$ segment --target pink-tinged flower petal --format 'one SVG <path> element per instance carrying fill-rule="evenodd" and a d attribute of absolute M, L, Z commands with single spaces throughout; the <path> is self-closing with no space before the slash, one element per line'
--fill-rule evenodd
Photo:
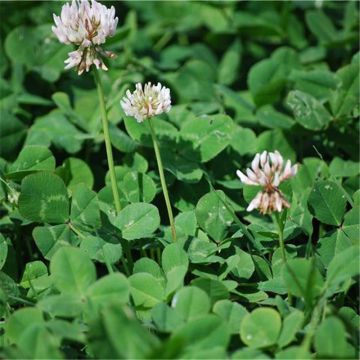
<path fill-rule="evenodd" d="M 262 192 L 258 192 L 254 199 L 250 202 L 246 210 L 249 212 L 256 208 L 258 208 L 261 202 L 262 194 Z"/>
<path fill-rule="evenodd" d="M 282 198 L 281 198 L 279 193 L 277 192 L 275 192 L 274 195 L 275 203 L 275 207 L 278 212 L 281 212 L 282 208 Z"/>
<path fill-rule="evenodd" d="M 291 175 L 291 161 L 289 160 L 287 160 L 283 173 L 281 177 L 281 181 L 288 179 Z"/>
<path fill-rule="evenodd" d="M 246 171 L 247 177 L 252 181 L 256 183 L 258 182 L 258 180 L 257 176 L 252 170 L 248 168 Z"/>
<path fill-rule="evenodd" d="M 239 170 L 237 170 L 236 173 L 237 175 L 240 179 L 242 183 L 249 185 L 258 185 L 252 181 L 244 174 Z"/>
<path fill-rule="evenodd" d="M 251 164 L 251 166 L 254 172 L 255 172 L 256 174 L 259 169 L 260 158 L 260 154 L 258 153 L 257 153 L 254 158 Z"/>
<path fill-rule="evenodd" d="M 278 172 L 277 171 L 274 175 L 274 176 L 272 184 L 274 187 L 278 187 L 280 184 L 280 177 Z"/>
<path fill-rule="evenodd" d="M 267 151 L 262 151 L 264 152 L 260 155 L 260 159 L 261 165 L 263 168 L 267 160 Z"/>
<path fill-rule="evenodd" d="M 266 213 L 268 209 L 270 201 L 270 197 L 269 197 L 268 193 L 263 193 L 261 200 L 260 207 L 260 209 L 262 213 Z"/>
<path fill-rule="evenodd" d="M 291 176 L 293 177 L 297 174 L 298 170 L 298 165 L 296 164 L 292 166 L 291 171 Z"/>
<path fill-rule="evenodd" d="M 276 169 L 278 165 L 278 159 L 276 153 L 274 153 L 270 152 L 269 154 L 271 161 L 271 165 L 273 166 L 270 166 L 274 169 Z"/>

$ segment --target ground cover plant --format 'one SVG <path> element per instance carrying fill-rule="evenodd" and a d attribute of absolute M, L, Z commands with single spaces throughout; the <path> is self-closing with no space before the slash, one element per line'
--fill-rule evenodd
<path fill-rule="evenodd" d="M 358 3 L 354 1 L 142 2 L 0 2 L 1 19 L 0 208 L 0 358 L 88 358 L 295 359 L 359 358 L 359 290 L 359 101 Z"/>

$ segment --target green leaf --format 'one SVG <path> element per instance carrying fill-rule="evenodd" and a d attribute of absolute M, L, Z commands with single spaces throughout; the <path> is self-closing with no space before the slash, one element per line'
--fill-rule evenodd
<path fill-rule="evenodd" d="M 94 265 L 86 254 L 78 248 L 68 247 L 61 247 L 52 258 L 50 264 L 50 271 L 55 287 L 64 294 L 76 294 L 80 296 L 84 295 L 91 284 L 95 282 L 96 278 L 96 270 Z"/>
<path fill-rule="evenodd" d="M 256 116 L 258 119 L 260 124 L 268 128 L 279 129 L 290 129 L 294 124 L 294 120 L 290 117 L 280 112 L 275 110 L 271 105 L 265 105 L 258 109 Z"/>
<path fill-rule="evenodd" d="M 334 256 L 328 267 L 326 284 L 329 292 L 332 293 L 337 290 L 337 287 L 342 283 L 350 279 L 355 276 L 359 275 L 360 272 L 358 264 L 360 255 L 360 248 L 357 246 L 353 246 Z"/>
<path fill-rule="evenodd" d="M 19 199 L 19 210 L 22 216 L 29 220 L 37 222 L 54 223 L 63 223 L 69 218 L 69 201 L 65 185 L 61 179 L 56 175 L 44 172 L 26 176 L 23 180 L 21 186 L 21 193 Z"/>
<path fill-rule="evenodd" d="M 316 69 L 317 70 L 305 71 L 301 71 L 297 70 L 291 73 L 290 79 L 295 82 L 294 86 L 296 90 L 299 90 L 312 96 L 321 101 L 328 100 L 330 96 L 332 91 L 337 90 L 339 83 L 338 78 L 331 72 L 326 70 Z"/>
<path fill-rule="evenodd" d="M 298 360 L 306 359 L 310 359 L 312 358 L 312 354 L 303 346 L 290 346 L 283 350 L 276 353 L 276 359 L 281 359 L 285 360 L 292 359 L 300 359 Z"/>
<path fill-rule="evenodd" d="M 14 151 L 16 151 L 19 145 L 26 133 L 26 126 L 12 114 L 7 111 L 1 110 L 0 135 L 0 140 L 1 144 L 0 149 L 0 156 L 10 158 L 14 155 Z"/>
<path fill-rule="evenodd" d="M 150 274 L 148 273 L 137 273 L 129 276 L 130 286 L 130 292 L 135 306 L 140 307 L 144 309 L 153 307 L 164 300 L 164 289 L 160 281 Z"/>
<path fill-rule="evenodd" d="M 273 309 L 265 307 L 254 309 L 250 314 L 246 314 L 241 324 L 240 333 L 241 339 L 245 344 L 252 348 L 265 348 L 270 346 L 276 344 L 281 330 L 281 318 L 278 312 Z"/>
<path fill-rule="evenodd" d="M 270 359 L 270 357 L 262 352 L 260 350 L 247 347 L 245 347 L 241 349 L 232 354 L 231 359 L 237 360 L 239 359 L 243 360 L 248 359 Z"/>
<path fill-rule="evenodd" d="M 257 140 L 256 152 L 261 152 L 265 150 L 268 151 L 273 151 L 278 150 L 282 155 L 284 157 L 291 160 L 291 161 L 295 161 L 296 157 L 296 154 L 293 148 L 290 144 L 284 132 L 280 130 L 269 130 L 261 133 Z"/>
<path fill-rule="evenodd" d="M 33 261 L 27 263 L 21 280 L 20 285 L 25 288 L 36 287 L 36 281 L 42 278 L 44 279 L 48 278 L 48 271 L 46 265 L 41 261 Z"/>
<path fill-rule="evenodd" d="M 108 242 L 101 238 L 102 237 L 89 235 L 81 239 L 80 249 L 84 251 L 91 259 L 96 260 L 102 263 L 114 264 L 121 259 L 122 255 L 122 247 L 120 243 L 116 243 Z"/>
<path fill-rule="evenodd" d="M 12 30 L 8 35 L 5 40 L 5 50 L 8 57 L 14 62 L 22 64 L 30 65 L 35 65 L 37 56 L 34 50 L 38 47 L 39 37 L 34 28 L 27 27 L 23 26 L 19 26 Z"/>
<path fill-rule="evenodd" d="M 337 37 L 338 33 L 331 21 L 324 13 L 323 11 L 319 10 L 314 10 L 312 11 L 306 12 L 306 22 L 310 30 L 317 38 L 320 43 L 325 43 L 325 44 L 333 42 Z"/>
<path fill-rule="evenodd" d="M 42 254 L 46 259 L 50 260 L 54 253 L 60 248 L 64 246 L 73 245 L 77 245 L 79 241 L 72 233 L 68 225 L 64 224 L 59 225 L 39 227 L 35 227 L 32 234 L 36 244 L 38 248 Z"/>
<path fill-rule="evenodd" d="M 90 324 L 87 336 L 87 341 L 93 357 L 101 359 L 140 359 L 149 358 L 151 352 L 160 345 L 160 341 L 151 333 L 144 328 L 134 317 L 130 309 L 125 308 L 120 304 L 115 303 L 104 307 Z"/>
<path fill-rule="evenodd" d="M 290 92 L 287 98 L 286 102 L 289 107 L 293 112 L 295 116 L 295 120 L 301 125 L 305 128 L 311 130 L 320 130 L 326 127 L 332 119 L 330 113 L 326 109 L 321 102 L 320 102 L 314 97 L 304 92 L 297 90 Z"/>
<path fill-rule="evenodd" d="M 198 223 L 202 229 L 208 233 L 216 242 L 220 242 L 224 237 L 226 233 L 227 228 L 231 225 L 233 219 L 232 216 L 226 208 L 222 201 L 219 199 L 222 198 L 226 202 L 225 194 L 221 191 L 217 191 L 215 192 L 210 192 L 201 197 L 196 206 L 195 212 Z"/>
<path fill-rule="evenodd" d="M 259 106 L 276 102 L 278 100 L 286 79 L 286 73 L 284 68 L 281 63 L 273 59 L 265 59 L 253 65 L 248 74 L 248 86 L 249 88 L 255 103 Z"/>
<path fill-rule="evenodd" d="M 342 322 L 338 319 L 332 316 L 324 320 L 316 330 L 315 335 L 314 341 L 315 349 L 318 355 L 322 358 L 342 359 L 351 358 L 356 358 L 356 351 L 351 345 L 347 343 L 346 338 L 346 331 L 345 327 Z"/>
<path fill-rule="evenodd" d="M 359 162 L 357 162 L 349 160 L 344 160 L 338 157 L 335 157 L 331 162 L 329 168 L 330 174 L 336 177 L 348 177 L 355 176 L 359 175 L 360 169 Z"/>
<path fill-rule="evenodd" d="M 181 128 L 181 136 L 184 141 L 191 142 L 192 151 L 198 151 L 200 154 L 200 158 L 201 162 L 206 162 L 212 159 L 227 147 L 231 140 L 233 128 L 234 128 L 232 119 L 228 116 L 219 114 L 219 115 L 204 116 L 186 121 Z M 189 154 L 189 159 L 193 158 L 193 155 Z"/>
<path fill-rule="evenodd" d="M 174 296 L 171 305 L 177 315 L 186 322 L 197 318 L 202 317 L 208 313 L 210 309 L 210 300 L 208 296 L 204 291 L 197 287 L 191 286 L 187 286 L 179 290 Z"/>
<path fill-rule="evenodd" d="M 124 275 L 120 273 L 114 273 L 103 277 L 91 285 L 87 291 L 87 296 L 91 305 L 100 306 L 105 306 L 109 303 L 125 304 L 128 303 L 130 295 L 130 287 L 128 279 Z"/>
<path fill-rule="evenodd" d="M 337 73 L 338 78 L 340 79 L 341 83 L 340 87 L 333 92 L 330 103 L 332 112 L 337 119 L 344 116 L 351 116 L 354 111 L 358 106 L 359 93 L 359 89 L 358 85 L 359 81 L 359 73 L 357 63 L 353 63 L 340 69 Z"/>
<path fill-rule="evenodd" d="M 120 185 L 120 191 L 124 193 L 126 200 L 133 203 L 138 202 L 151 202 L 154 198 L 156 194 L 156 186 L 154 182 L 151 177 L 146 174 L 141 173 L 136 171 L 131 171 L 125 175 L 123 180 Z"/>
<path fill-rule="evenodd" d="M 254 262 L 253 261 L 251 255 L 239 248 L 237 248 L 236 251 L 236 255 L 234 255 L 226 259 L 226 261 L 228 265 L 228 270 L 232 272 L 231 273 L 237 277 L 241 278 L 248 279 L 251 277 L 255 270 Z"/>
<path fill-rule="evenodd" d="M 191 284 L 198 287 L 206 292 L 211 300 L 212 305 L 213 304 L 220 300 L 226 299 L 229 297 L 229 293 L 224 283 L 218 280 L 205 278 L 197 278 L 192 281 Z"/>
<path fill-rule="evenodd" d="M 175 338 L 181 342 L 185 348 L 194 350 L 207 349 L 211 349 L 218 346 L 226 348 L 230 338 L 229 331 L 224 321 L 220 318 L 212 314 L 209 314 L 197 319 L 192 320 L 174 332 L 171 338 L 174 342 Z"/>
<path fill-rule="evenodd" d="M 37 305 L 38 308 L 52 316 L 69 318 L 73 318 L 79 316 L 83 311 L 84 304 L 79 296 L 72 294 L 58 294 L 45 297 L 38 302 Z"/>
<path fill-rule="evenodd" d="M 311 212 L 317 219 L 326 224 L 339 226 L 341 224 L 343 216 L 345 212 L 345 207 L 347 202 L 346 197 L 342 188 L 336 183 L 332 181 L 326 180 L 316 182 L 310 194 L 308 201 L 309 208 Z"/>
<path fill-rule="evenodd" d="M 151 316 L 154 323 L 159 331 L 164 332 L 171 332 L 175 330 L 179 326 L 183 325 L 184 321 L 182 317 L 174 308 L 170 307 L 164 303 L 160 303 L 155 305 L 151 312 Z"/>
<path fill-rule="evenodd" d="M 240 325 L 243 319 L 248 312 L 245 307 L 235 302 L 228 300 L 221 300 L 216 302 L 213 308 L 213 312 L 218 315 L 225 320 L 229 327 L 231 334 L 238 334 L 240 330 Z"/>
<path fill-rule="evenodd" d="M 136 261 L 134 265 L 133 271 L 134 275 L 136 273 L 148 273 L 154 277 L 165 287 L 165 281 L 166 283 L 165 275 L 158 263 L 151 259 L 146 257 L 142 257 L 142 258 Z"/>
<path fill-rule="evenodd" d="M 123 238 L 127 240 L 133 240 L 143 238 L 150 237 L 155 230 L 159 227 L 160 223 L 160 218 L 158 210 L 155 206 L 150 204 L 144 203 L 134 203 L 127 206 L 123 209 L 120 212 L 117 216 L 114 221 L 114 225 L 121 230 Z"/>
<path fill-rule="evenodd" d="M 252 154 L 256 152 L 256 136 L 254 132 L 250 129 L 246 128 L 243 128 L 239 126 L 234 126 L 234 129 L 231 140 L 230 145 L 233 149 L 241 155 L 250 154 Z M 241 141 L 238 140 L 241 139 Z"/>
<path fill-rule="evenodd" d="M 25 146 L 21 151 L 17 158 L 15 162 L 10 166 L 9 171 L 6 175 L 9 179 L 20 180 L 25 176 L 33 172 L 42 171 L 51 171 L 55 170 L 55 159 L 51 152 L 46 147 L 40 146 Z"/>
<path fill-rule="evenodd" d="M 302 328 L 304 320 L 304 315 L 301 311 L 294 309 L 284 320 L 280 336 L 278 340 L 278 345 L 282 348 L 290 344 L 294 339 L 298 331 Z"/>
<path fill-rule="evenodd" d="M 23 308 L 16 311 L 11 316 L 7 321 L 5 326 L 6 330 L 6 336 L 11 343 L 16 343 L 20 339 L 23 334 L 31 325 L 36 324 L 40 324 L 44 322 L 43 314 L 39 309 L 35 308 L 31 308 L 27 307 L 28 308 Z"/>
<path fill-rule="evenodd" d="M 71 206 L 70 219 L 73 224 L 80 229 L 91 231 L 90 230 L 98 229 L 101 225 L 100 213 L 97 195 L 94 191 L 89 190 L 84 184 L 80 184 L 73 190 L 71 202 Z"/>
<path fill-rule="evenodd" d="M 187 254 L 179 244 L 171 244 L 166 246 L 163 252 L 162 257 L 162 266 L 165 273 L 167 282 L 166 289 L 166 295 L 168 295 L 175 291 L 184 284 L 183 282 L 188 269 L 189 262 Z"/>
<path fill-rule="evenodd" d="M 2 269 L 6 261 L 8 252 L 8 247 L 7 242 L 5 237 L 0 233 L 0 270 Z"/>
<path fill-rule="evenodd" d="M 238 75 L 238 71 L 240 66 L 242 53 L 242 46 L 240 40 L 235 40 L 229 47 L 223 56 L 219 65 L 218 79 L 220 84 L 229 85 L 233 83 L 236 79 Z"/>
<path fill-rule="evenodd" d="M 66 185 L 69 190 L 72 191 L 80 184 L 84 185 L 90 189 L 93 187 L 94 179 L 92 172 L 89 166 L 82 160 L 74 157 L 70 157 L 64 161 L 62 165 L 56 169 L 56 173 L 62 178 Z"/>
<path fill-rule="evenodd" d="M 314 261 L 307 259 L 296 258 L 288 260 L 286 265 L 283 268 L 283 277 L 287 288 L 290 293 L 298 297 L 304 298 L 307 303 L 311 304 L 314 299 L 321 294 L 323 290 L 324 282 L 320 273 L 316 266 Z"/>
<path fill-rule="evenodd" d="M 67 119 L 60 110 L 56 109 L 37 119 L 30 129 L 26 141 L 26 145 L 41 145 L 48 146 L 51 142 L 57 147 L 71 154 L 78 152 L 81 148 L 83 141 L 83 133 L 81 132 L 71 123 Z"/>

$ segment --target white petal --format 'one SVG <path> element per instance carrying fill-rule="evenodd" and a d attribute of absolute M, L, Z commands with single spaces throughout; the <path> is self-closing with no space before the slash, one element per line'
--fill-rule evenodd
<path fill-rule="evenodd" d="M 258 171 L 259 167 L 260 158 L 260 154 L 257 153 L 254 158 L 251 164 L 251 166 L 254 172 L 256 173 Z"/>
<path fill-rule="evenodd" d="M 257 184 L 252 181 L 245 175 L 239 170 L 237 170 L 236 173 L 237 175 L 240 179 L 242 183 L 249 185 L 255 185 Z"/>
<path fill-rule="evenodd" d="M 256 208 L 258 208 L 259 205 L 261 201 L 262 196 L 262 192 L 259 192 L 255 197 L 249 204 L 246 210 L 249 212 Z"/>

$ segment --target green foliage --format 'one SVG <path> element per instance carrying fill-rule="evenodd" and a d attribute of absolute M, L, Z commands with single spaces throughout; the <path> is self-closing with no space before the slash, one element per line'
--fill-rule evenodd
<path fill-rule="evenodd" d="M 0 359 L 51 359 L 331 359 L 356 358 L 359 351 L 359 201 L 359 4 L 355 1 L 328 1 L 191 1 L 169 2 L 153 1 L 103 2 L 105 6 L 114 6 L 119 22 L 115 35 L 106 39 L 102 49 L 116 53 L 116 57 L 104 60 L 109 71 L 98 70 L 103 83 L 121 210 L 115 210 L 96 88 L 92 68 L 79 77 L 74 69 L 64 70 L 64 61 L 74 46 L 61 44 L 52 32 L 53 14 L 59 15 L 63 2 L 0 2 L 0 89 Z M 299 166 L 297 175 L 279 186 L 291 206 L 276 218 L 245 210 L 261 187 L 245 185 L 236 177 L 236 170 L 246 171 L 256 153 L 276 150 Z M 147 119 L 142 124 L 125 115 L 119 103 L 127 90 L 146 82 L 160 82 L 171 90 L 171 110 L 152 119 L 158 140 L 175 221 L 177 240 L 173 242 Z M 283 228 L 284 254 L 278 246 Z"/>

